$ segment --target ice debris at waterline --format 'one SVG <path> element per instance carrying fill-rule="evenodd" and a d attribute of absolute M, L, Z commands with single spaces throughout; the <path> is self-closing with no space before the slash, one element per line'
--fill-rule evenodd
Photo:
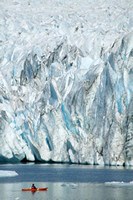
<path fill-rule="evenodd" d="M 43 0 L 25 0 L 21 1 L 15 0 L 2 0 L 0 4 L 0 90 L 0 162 L 16 162 L 24 160 L 33 161 L 46 161 L 95 164 L 118 165 L 133 165 L 133 18 L 132 14 L 133 2 L 129 0 L 116 1 L 92 0 L 53 0 L 49 1 Z"/>
<path fill-rule="evenodd" d="M 113 181 L 111 182 L 105 182 L 106 185 L 111 186 L 122 186 L 120 187 L 125 186 L 123 187 L 131 185 L 132 186 L 133 185 L 133 181 L 129 182 L 121 182 Z"/>
<path fill-rule="evenodd" d="M 11 177 L 19 175 L 14 171 L 0 170 L 0 177 Z"/>

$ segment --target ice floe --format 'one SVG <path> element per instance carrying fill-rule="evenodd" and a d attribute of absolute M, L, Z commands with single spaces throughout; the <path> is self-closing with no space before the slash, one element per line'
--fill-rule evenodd
<path fill-rule="evenodd" d="M 19 173 L 17 173 L 14 171 L 0 170 L 0 177 L 11 177 L 19 175 L 17 174 Z"/>

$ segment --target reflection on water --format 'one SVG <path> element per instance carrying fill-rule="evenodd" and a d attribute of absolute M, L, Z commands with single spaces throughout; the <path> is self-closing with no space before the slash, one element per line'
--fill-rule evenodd
<path fill-rule="evenodd" d="M 0 198 L 2 200 L 43 200 L 41 199 L 50 200 L 132 200 L 133 198 L 133 184 L 105 184 L 101 183 L 101 184 L 80 183 L 47 183 L 37 182 L 35 183 L 37 187 L 48 187 L 48 191 L 42 191 L 33 193 L 31 192 L 22 192 L 21 189 L 25 187 L 30 187 L 32 183 L 31 182 L 27 183 L 28 182 L 24 183 L 10 183 L 0 184 L 1 191 Z"/>

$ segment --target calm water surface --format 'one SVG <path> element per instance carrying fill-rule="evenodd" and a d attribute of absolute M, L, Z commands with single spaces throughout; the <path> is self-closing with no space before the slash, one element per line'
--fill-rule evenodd
<path fill-rule="evenodd" d="M 0 200 L 61 200 L 133 200 L 133 168 L 124 169 L 126 168 L 106 167 L 98 167 L 75 165 L 59 165 L 37 164 L 16 164 L 14 165 L 8 164 L 4 165 L 0 165 L 0 170 L 11 170 L 15 171 L 20 175 L 13 177 L 0 177 L 0 186 L 1 190 L 0 195 Z M 22 192 L 21 189 L 25 187 L 30 187 L 33 182 L 38 187 L 48 187 L 48 191 L 31 193 L 32 192 Z"/>

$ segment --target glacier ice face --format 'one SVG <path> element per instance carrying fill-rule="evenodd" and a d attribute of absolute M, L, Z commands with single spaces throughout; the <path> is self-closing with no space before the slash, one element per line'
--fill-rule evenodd
<path fill-rule="evenodd" d="M 68 1 L 52 0 L 48 2 L 40 0 L 6 1 L 3 0 L 0 4 L 1 9 L 0 14 L 0 52 L 0 158 L 0 162 L 17 162 L 23 160 L 34 161 L 82 163 L 95 164 L 118 165 L 133 165 L 133 68 L 132 64 L 133 60 L 133 22 L 131 5 L 131 1 L 124 0 L 120 2 L 99 0 L 95 1 Z M 51 4 L 54 9 L 51 9 Z"/>

